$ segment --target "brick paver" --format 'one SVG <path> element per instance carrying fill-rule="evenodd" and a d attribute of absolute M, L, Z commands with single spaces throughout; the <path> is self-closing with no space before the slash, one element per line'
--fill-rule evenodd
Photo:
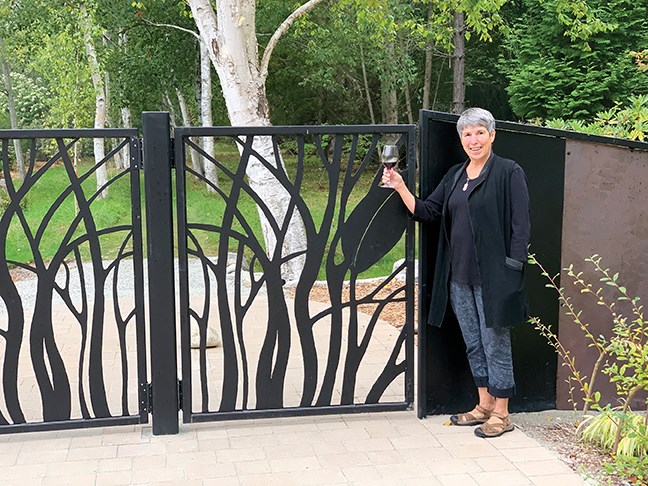
<path fill-rule="evenodd" d="M 477 438 L 470 427 L 446 426 L 447 416 L 434 416 L 419 421 L 413 411 L 383 413 L 263 419 L 182 425 L 179 436 L 152 436 L 151 426 L 131 426 L 0 435 L 0 486 L 63 485 L 83 486 L 152 484 L 217 486 L 359 485 L 363 486 L 520 485 L 568 486 L 586 483 L 555 455 L 518 429 L 492 441 Z M 369 355 L 383 362 L 390 353 L 399 331 L 380 321 L 375 330 L 376 345 Z M 360 367 L 355 400 L 361 403 L 380 368 Z M 38 421 L 42 415 L 37 387 L 31 387 L 22 397 L 28 419 Z M 298 392 L 303 376 L 294 371 L 288 378 L 286 399 L 287 405 L 300 403 Z M 119 382 L 118 354 L 106 354 L 105 383 Z M 214 383 L 222 366 L 222 351 L 208 350 L 210 383 Z M 73 365 L 78 359 L 78 343 L 70 338 L 62 356 Z M 74 336 L 72 319 L 60 313 L 56 331 Z M 401 376 L 392 387 L 393 395 L 383 399 L 402 400 L 404 381 Z M 21 365 L 22 380 L 32 384 L 31 369 L 27 361 Z M 137 386 L 132 386 L 130 402 L 137 403 Z M 210 402 L 217 403 L 219 389 L 214 389 Z M 192 353 L 193 373 L 197 368 L 197 353 Z M 138 383 L 132 365 L 130 383 Z M 71 389 L 77 389 L 72 373 Z M 106 335 L 106 341 L 115 340 L 115 336 Z M 119 399 L 109 406 L 119 408 Z M 80 417 L 77 406 L 72 416 Z M 328 335 L 317 337 L 327 341 Z"/>
<path fill-rule="evenodd" d="M 126 485 L 143 484 L 244 486 L 253 485 L 414 485 L 540 485 L 563 486 L 587 484 L 554 454 L 517 429 L 497 439 L 486 440 L 475 437 L 471 428 L 444 425 L 448 417 L 434 416 L 419 421 L 413 411 L 385 413 L 263 419 L 183 425 L 179 436 L 152 436 L 150 426 L 133 426 L 50 432 L 35 432 L 0 436 L 0 476 L 2 485 L 75 485 Z"/>

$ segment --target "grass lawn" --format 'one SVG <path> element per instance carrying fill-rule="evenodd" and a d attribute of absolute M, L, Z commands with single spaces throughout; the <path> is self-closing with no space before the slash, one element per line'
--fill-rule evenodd
<path fill-rule="evenodd" d="M 64 165 L 60 163 L 43 172 L 25 197 L 24 210 L 26 232 L 17 215 L 13 216 L 7 237 L 6 250 L 6 259 L 29 264 L 39 257 L 48 262 L 58 253 L 78 210 L 74 195 L 70 192 L 64 194 L 70 184 Z M 100 231 L 120 225 L 130 225 L 132 216 L 130 175 L 125 175 L 111 184 L 107 198 L 93 200 L 90 206 L 93 221 L 86 221 Z M 225 208 L 225 203 L 220 194 L 207 191 L 206 185 L 187 173 L 186 193 L 187 197 L 187 220 L 191 223 L 205 223 L 219 225 Z M 328 197 L 329 184 L 327 174 L 318 157 L 312 155 L 305 158 L 304 176 L 300 193 L 310 210 L 315 224 L 318 229 L 323 219 Z M 99 239 L 103 258 L 112 259 L 119 253 L 128 233 L 124 231 L 115 231 L 100 235 Z M 390 274 L 394 261 L 404 257 L 404 238 L 385 258 L 361 275 L 365 278 Z M 366 195 L 377 167 L 372 166 L 362 176 L 349 196 L 345 219 L 350 214 L 354 206 Z M 239 154 L 233 142 L 221 138 L 217 142 L 218 160 L 234 172 L 239 161 Z M 261 235 L 260 223 L 256 205 L 250 196 L 242 195 L 237 206 L 256 235 Z M 217 255 L 219 234 L 213 232 L 195 231 L 196 236 L 204 252 L 209 255 Z M 96 178 L 92 173 L 82 185 L 85 199 L 90 198 L 96 189 Z M 296 172 L 296 158 L 288 151 L 283 151 L 289 177 L 293 180 Z M 141 202 L 143 222 L 142 226 L 145 239 L 144 173 L 140 171 Z M 231 191 L 231 181 L 220 171 L 219 176 L 220 189 L 227 195 Z M 91 169 L 92 160 L 82 160 L 76 171 L 81 176 Z M 89 227 L 82 221 L 77 227 L 71 240 L 84 235 Z M 86 242 L 79 246 L 82 256 L 87 259 L 91 249 Z M 109 168 L 109 179 L 117 174 L 117 169 Z M 338 215 L 336 210 L 333 225 L 334 232 Z M 37 252 L 32 251 L 30 241 L 37 248 Z M 234 242 L 230 242 L 230 251 L 235 249 Z M 241 230 L 241 225 L 235 222 L 234 227 Z M 320 271 L 320 278 L 324 278 L 323 267 Z M 64 257 L 72 260 L 72 253 Z M 127 241 L 126 248 L 132 247 Z"/>

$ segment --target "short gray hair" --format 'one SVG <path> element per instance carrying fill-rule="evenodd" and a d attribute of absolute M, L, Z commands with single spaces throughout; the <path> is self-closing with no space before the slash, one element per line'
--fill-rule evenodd
<path fill-rule="evenodd" d="M 464 111 L 457 122 L 457 133 L 461 136 L 464 128 L 468 126 L 482 126 L 486 128 L 489 134 L 495 130 L 495 120 L 493 116 L 489 111 L 482 108 L 476 108 L 469 108 Z"/>

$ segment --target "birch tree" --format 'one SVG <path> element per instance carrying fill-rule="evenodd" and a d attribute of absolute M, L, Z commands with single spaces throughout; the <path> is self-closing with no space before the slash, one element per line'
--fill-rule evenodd
<path fill-rule="evenodd" d="M 181 111 L 181 114 L 184 126 L 192 126 L 191 115 L 188 104 L 184 95 L 180 89 L 176 87 L 176 94 Z M 194 148 L 191 148 L 190 153 L 192 166 L 193 170 L 199 174 L 204 175 L 204 165 L 202 159 L 198 153 Z M 192 137 L 192 141 L 196 142 Z"/>
<path fill-rule="evenodd" d="M 201 87 L 200 106 L 201 122 L 203 127 L 208 127 L 213 125 L 212 110 L 212 88 L 211 65 L 208 47 L 201 38 L 200 43 L 200 83 Z M 202 166 L 204 171 L 205 177 L 211 184 L 207 184 L 207 190 L 214 193 L 219 184 L 215 165 L 205 160 Z M 214 138 L 210 137 L 204 137 L 201 144 L 204 151 L 208 156 L 214 157 Z"/>
<path fill-rule="evenodd" d="M 7 102 L 10 119 L 11 129 L 19 129 L 18 124 L 15 103 L 13 93 L 10 67 L 7 58 L 5 51 L 4 41 L 0 36 L 0 61 L 5 89 L 7 98 Z M 21 145 L 19 139 L 14 139 L 13 141 L 16 159 L 16 164 L 21 180 L 24 180 L 25 174 L 24 159 Z"/>
<path fill-rule="evenodd" d="M 81 27 L 93 84 L 95 92 L 95 112 L 94 129 L 103 129 L 106 125 L 106 94 L 101 69 L 98 61 L 95 47 L 92 35 L 92 22 L 85 6 L 82 3 L 79 7 Z M 94 138 L 93 146 L 94 150 L 95 163 L 98 164 L 105 158 L 105 140 L 102 138 Z M 108 182 L 106 164 L 102 163 L 96 170 L 97 189 L 99 189 Z M 104 188 L 99 197 L 106 197 L 108 194 L 108 189 Z"/>
<path fill-rule="evenodd" d="M 271 37 L 260 58 L 256 32 L 256 2 L 248 0 L 216 0 L 216 10 L 209 0 L 188 0 L 202 42 L 207 46 L 210 58 L 219 78 L 230 122 L 234 126 L 270 126 L 269 106 L 265 88 L 269 63 L 273 50 L 282 36 L 298 18 L 324 0 L 309 0 L 290 14 Z M 251 160 L 246 173 L 251 187 L 267 204 L 271 214 L 275 215 L 277 223 L 281 226 L 288 210 L 290 195 L 283 187 L 258 160 Z M 293 214 L 283 248 L 284 255 L 300 252 L 305 248 L 306 239 L 303 224 L 299 216 Z M 253 149 L 269 162 L 278 167 L 282 165 L 282 160 L 275 160 L 271 139 L 267 137 L 255 137 Z M 262 229 L 266 243 L 266 251 L 270 254 L 275 251 L 276 241 L 272 226 L 259 208 Z M 286 280 L 297 280 L 303 266 L 303 257 L 287 260 L 282 272 Z"/>

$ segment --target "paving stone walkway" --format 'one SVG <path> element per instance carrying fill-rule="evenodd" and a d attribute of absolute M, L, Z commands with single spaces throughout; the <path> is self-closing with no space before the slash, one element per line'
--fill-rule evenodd
<path fill-rule="evenodd" d="M 471 427 L 444 426 L 448 416 L 435 416 L 419 421 L 413 411 L 384 413 L 263 419 L 182 425 L 179 436 L 152 436 L 151 425 L 113 427 L 0 435 L 0 486 L 63 485 L 84 486 L 152 484 L 220 486 L 325 485 L 391 486 L 484 485 L 510 486 L 533 485 L 568 486 L 586 483 L 555 455 L 517 429 L 497 439 L 486 440 L 475 437 Z M 356 403 L 361 403 L 392 350 L 399 330 L 380 320 L 375 329 L 371 357 L 358 374 Z M 67 369 L 78 367 L 81 342 L 77 323 L 67 308 L 58 305 L 53 308 L 54 331 Z M 21 403 L 28 421 L 42 421 L 41 399 L 29 358 L 24 358 L 19 364 Z M 114 326 L 105 325 L 104 378 L 108 390 L 121 390 L 120 356 Z M 297 357 L 287 376 L 287 389 L 286 404 L 299 405 L 301 358 Z M 218 377 L 222 370 L 221 350 L 215 349 L 208 352 L 209 377 Z M 249 330 L 266 322 L 267 306 L 262 302 L 251 313 Z M 387 390 L 384 399 L 401 401 L 404 383 L 401 377 Z M 134 363 L 134 330 L 132 325 L 126 340 L 130 363 Z M 121 410 L 121 394 L 111 392 L 109 405 L 115 410 Z M 129 384 L 137 383 L 136 366 L 129 367 Z M 72 418 L 81 417 L 76 395 L 73 400 Z M 131 404 L 137 403 L 137 387 L 133 386 L 128 396 Z M 198 369 L 198 353 L 192 353 L 193 373 Z M 78 389 L 74 373 L 70 373 L 70 390 Z M 125 316 L 133 303 L 119 301 Z M 330 336 L 325 332 L 314 336 L 326 344 Z M 112 322 L 112 309 L 106 309 L 106 322 Z M 359 325 L 363 330 L 369 316 L 364 316 Z M 212 390 L 211 396 L 217 405 L 217 390 Z M 249 348 L 254 351 L 256 340 L 250 339 Z M 252 336 L 263 336 L 263 332 L 251 332 Z M 0 315 L 0 327 L 7 325 Z"/>
<path fill-rule="evenodd" d="M 7 486 L 55 485 L 62 486 L 154 484 L 220 486 L 285 485 L 434 486 L 511 485 L 566 486 L 587 484 L 553 453 L 517 429 L 499 438 L 486 440 L 475 437 L 471 427 L 444 426 L 447 416 L 434 416 L 419 421 L 413 411 L 384 413 L 265 419 L 183 425 L 178 436 L 152 436 L 151 426 L 130 426 L 50 432 L 35 432 L 0 436 L 0 484 Z"/>

